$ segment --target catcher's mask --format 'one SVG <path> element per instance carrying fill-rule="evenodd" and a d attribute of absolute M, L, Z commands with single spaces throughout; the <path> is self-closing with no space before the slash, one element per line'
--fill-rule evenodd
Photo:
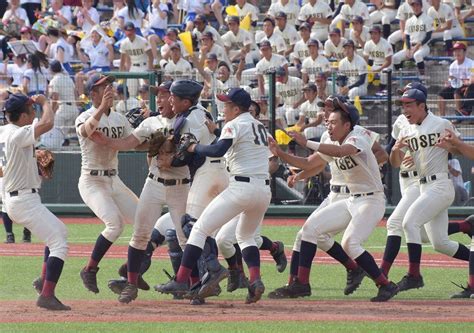
<path fill-rule="evenodd" d="M 138 107 L 130 110 L 125 115 L 129 122 L 133 128 L 137 128 L 145 118 L 141 113 L 142 112 L 142 108 Z"/>

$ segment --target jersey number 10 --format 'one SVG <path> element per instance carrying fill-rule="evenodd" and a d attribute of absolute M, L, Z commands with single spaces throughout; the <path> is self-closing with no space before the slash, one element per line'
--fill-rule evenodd
<path fill-rule="evenodd" d="M 255 123 L 252 123 L 252 129 L 254 136 L 254 143 L 258 145 L 262 145 L 262 144 L 266 146 L 268 145 L 267 138 L 267 133 L 265 127 L 261 124 L 258 125 L 256 130 L 255 125 Z"/>

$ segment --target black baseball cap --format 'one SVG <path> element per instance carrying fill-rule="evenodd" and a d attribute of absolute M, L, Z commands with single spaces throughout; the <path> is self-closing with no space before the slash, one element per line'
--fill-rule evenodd
<path fill-rule="evenodd" d="M 271 48 L 271 44 L 270 41 L 266 40 L 264 40 L 260 42 L 258 46 L 260 47 L 258 48 L 262 48 L 267 47 Z"/>
<path fill-rule="evenodd" d="M 214 40 L 214 36 L 212 32 L 208 31 L 205 32 L 201 34 L 201 38 L 200 39 L 208 38 L 212 40 Z"/>
<path fill-rule="evenodd" d="M 315 46 L 319 47 L 319 42 L 317 40 L 313 39 L 309 39 L 307 43 L 307 46 Z"/>
<path fill-rule="evenodd" d="M 173 82 L 173 80 L 168 80 L 163 82 L 158 86 L 150 86 L 150 90 L 152 94 L 157 95 L 159 91 L 166 92 L 170 92 L 170 88 Z"/>
<path fill-rule="evenodd" d="M 421 83 L 419 82 L 410 82 L 402 89 L 398 89 L 397 92 L 401 95 L 403 95 L 404 92 L 410 89 L 417 89 L 421 91 L 427 96 L 428 94 L 427 88 Z"/>
<path fill-rule="evenodd" d="M 382 28 L 378 25 L 374 25 L 371 29 L 370 27 L 369 33 L 376 32 L 380 33 L 382 32 Z"/>
<path fill-rule="evenodd" d="M 310 90 L 317 91 L 317 87 L 314 83 L 310 82 L 308 83 L 304 86 L 302 90 L 304 91 L 306 90 Z"/>
<path fill-rule="evenodd" d="M 352 22 L 354 22 L 363 23 L 364 21 L 363 17 L 358 15 L 357 15 L 352 18 Z"/>
<path fill-rule="evenodd" d="M 343 43 L 343 47 L 351 46 L 351 47 L 355 48 L 355 44 L 353 40 L 347 40 Z"/>
<path fill-rule="evenodd" d="M 268 16 L 264 18 L 263 21 L 264 22 L 268 21 L 272 23 L 272 25 L 276 26 L 275 25 L 275 20 L 271 17 Z"/>
<path fill-rule="evenodd" d="M 240 18 L 237 16 L 228 16 L 227 15 L 226 20 L 228 23 L 233 22 L 239 24 L 240 22 Z"/>
<path fill-rule="evenodd" d="M 135 26 L 133 22 L 127 22 L 124 27 L 124 30 L 127 31 L 132 31 L 132 30 L 134 31 L 135 30 Z"/>
<path fill-rule="evenodd" d="M 419 102 L 426 103 L 426 95 L 421 90 L 417 89 L 407 89 L 403 94 L 401 98 L 397 101 L 396 101 L 398 105 L 402 103 L 406 103 L 418 101 Z"/>
<path fill-rule="evenodd" d="M 284 67 L 278 67 L 275 72 L 276 76 L 279 77 L 285 76 L 287 73 L 287 72 Z"/>
<path fill-rule="evenodd" d="M 311 25 L 309 23 L 305 22 L 303 22 L 299 27 L 299 29 L 297 30 L 306 29 L 310 31 L 311 31 Z"/>
<path fill-rule="evenodd" d="M 200 14 L 199 14 L 195 16 L 194 21 L 194 22 L 199 21 L 204 22 L 202 23 L 207 23 L 207 19 L 204 15 Z"/>
<path fill-rule="evenodd" d="M 281 11 L 279 11 L 275 16 L 275 18 L 285 18 L 285 19 L 287 18 L 287 14 L 285 12 Z"/>
<path fill-rule="evenodd" d="M 62 71 L 62 67 L 61 63 L 57 60 L 54 60 L 50 62 L 50 68 L 53 73 L 58 73 Z"/>
<path fill-rule="evenodd" d="M 188 79 L 178 80 L 173 82 L 170 87 L 170 91 L 172 94 L 184 99 L 189 99 L 194 102 L 200 95 L 203 88 L 201 84 L 196 81 Z"/>
<path fill-rule="evenodd" d="M 3 112 L 6 112 L 11 113 L 22 109 L 23 106 L 27 105 L 31 105 L 33 104 L 33 100 L 29 97 L 23 94 L 17 93 L 15 94 L 10 94 L 8 98 L 4 103 Z"/>
<path fill-rule="evenodd" d="M 250 107 L 252 99 L 251 98 L 249 94 L 244 89 L 240 88 L 232 88 L 225 94 L 221 94 L 216 96 L 220 101 L 227 102 L 231 102 L 235 104 L 243 107 L 247 109 Z"/>
<path fill-rule="evenodd" d="M 93 88 L 106 83 L 111 83 L 115 81 L 115 77 L 105 75 L 98 73 L 91 75 L 87 81 L 85 87 L 86 92 L 89 93 L 91 92 Z"/>

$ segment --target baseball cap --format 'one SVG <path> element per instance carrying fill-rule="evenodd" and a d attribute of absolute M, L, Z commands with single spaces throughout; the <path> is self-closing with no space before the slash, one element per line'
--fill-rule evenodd
<path fill-rule="evenodd" d="M 287 14 L 285 12 L 281 11 L 279 11 L 275 16 L 275 18 L 285 18 L 285 19 L 287 18 Z"/>
<path fill-rule="evenodd" d="M 422 0 L 410 0 L 409 3 L 410 5 L 417 4 L 421 5 L 421 6 L 423 5 Z"/>
<path fill-rule="evenodd" d="M 206 56 L 206 60 L 216 60 L 217 62 L 218 58 L 217 55 L 214 53 L 208 53 Z"/>
<path fill-rule="evenodd" d="M 227 102 L 231 102 L 237 105 L 241 106 L 245 108 L 249 108 L 251 104 L 251 100 L 252 101 L 250 96 L 244 89 L 240 88 L 232 88 L 225 94 L 221 94 L 216 96 L 220 101 Z"/>
<path fill-rule="evenodd" d="M 264 18 L 263 21 L 264 22 L 269 21 L 273 24 L 271 25 L 275 25 L 275 20 L 272 18 L 268 16 Z"/>
<path fill-rule="evenodd" d="M 201 35 L 201 39 L 209 38 L 209 39 L 213 40 L 214 38 L 213 34 L 211 33 L 213 32 L 207 31 L 205 33 L 204 31 Z"/>
<path fill-rule="evenodd" d="M 277 68 L 275 72 L 276 76 L 280 76 L 281 77 L 286 75 L 287 73 L 284 67 L 280 67 L 278 68 Z"/>
<path fill-rule="evenodd" d="M 317 91 L 317 86 L 313 83 L 309 82 L 311 83 L 308 83 L 304 86 L 302 90 L 304 91 L 306 90 L 310 90 Z"/>
<path fill-rule="evenodd" d="M 398 105 L 402 103 L 407 103 L 416 101 L 424 103 L 426 103 L 426 96 L 421 90 L 417 89 L 409 89 L 404 92 L 402 96 L 397 102 Z"/>
<path fill-rule="evenodd" d="M 168 80 L 163 82 L 158 86 L 150 86 L 150 90 L 152 94 L 156 95 L 161 91 L 166 92 L 170 92 L 170 88 L 173 82 L 172 80 Z"/>
<path fill-rule="evenodd" d="M 87 81 L 85 86 L 85 90 L 89 93 L 91 92 L 93 88 L 105 83 L 111 83 L 115 81 L 115 77 L 111 76 L 108 76 L 98 73 L 91 75 Z"/>
<path fill-rule="evenodd" d="M 145 83 L 145 84 L 140 85 L 139 89 L 137 90 L 140 92 L 148 92 L 149 88 L 149 85 Z"/>
<path fill-rule="evenodd" d="M 456 42 L 453 46 L 453 50 L 456 49 L 461 49 L 466 50 L 467 48 L 465 44 L 460 42 Z"/>
<path fill-rule="evenodd" d="M 178 29 L 174 28 L 169 28 L 166 33 L 166 35 L 170 35 L 169 34 L 173 33 L 177 35 L 179 34 L 179 33 Z"/>
<path fill-rule="evenodd" d="M 264 40 L 259 43 L 259 48 L 262 48 L 267 47 L 271 48 L 271 44 L 270 41 L 266 40 Z"/>
<path fill-rule="evenodd" d="M 130 31 L 135 30 L 135 26 L 133 22 L 127 22 L 124 27 L 125 32 L 126 31 Z"/>
<path fill-rule="evenodd" d="M 203 86 L 196 81 L 188 79 L 178 80 L 173 82 L 170 87 L 170 92 L 175 95 L 181 98 L 191 99 L 193 101 L 197 99 L 201 93 Z"/>
<path fill-rule="evenodd" d="M 4 105 L 3 112 L 7 112 L 9 113 L 14 112 L 20 109 L 25 105 L 31 105 L 33 104 L 33 100 L 27 96 L 19 93 L 15 93 L 17 94 L 10 94 L 8 98 L 5 102 Z"/>
<path fill-rule="evenodd" d="M 199 21 L 200 21 L 204 23 L 208 22 L 207 21 L 207 18 L 203 15 L 202 14 L 198 14 L 194 19 L 194 22 Z"/>
<path fill-rule="evenodd" d="M 311 25 L 309 23 L 305 22 L 304 22 L 299 26 L 299 30 L 304 29 L 311 30 Z"/>
<path fill-rule="evenodd" d="M 342 102 L 344 103 L 348 100 L 347 99 L 345 96 L 339 95 L 330 95 L 323 101 L 319 101 L 316 106 L 323 107 L 327 105 L 332 106 L 334 105 L 333 101 L 337 98 L 338 99 Z"/>
<path fill-rule="evenodd" d="M 364 21 L 363 17 L 358 15 L 357 15 L 353 17 L 352 22 L 354 22 L 363 23 Z"/>
<path fill-rule="evenodd" d="M 181 50 L 180 45 L 176 42 L 174 43 L 173 43 L 169 46 L 170 50 L 174 49 L 178 49 Z"/>
<path fill-rule="evenodd" d="M 398 89 L 397 92 L 401 95 L 403 95 L 404 92 L 410 89 L 417 89 L 421 91 L 427 96 L 428 94 L 427 88 L 421 83 L 419 82 L 411 82 L 409 83 L 402 88 L 404 89 Z"/>
<path fill-rule="evenodd" d="M 374 26 L 370 28 L 369 33 L 376 32 L 380 33 L 382 32 L 382 28 L 378 25 L 374 25 Z"/>
<path fill-rule="evenodd" d="M 50 62 L 50 68 L 53 73 L 58 73 L 62 71 L 62 67 L 61 63 L 57 60 L 54 60 Z"/>
<path fill-rule="evenodd" d="M 307 43 L 307 46 L 315 46 L 319 47 L 319 42 L 317 40 L 313 39 L 309 39 Z"/>
<path fill-rule="evenodd" d="M 228 16 L 227 15 L 226 20 L 229 24 L 231 22 L 240 23 L 240 18 L 237 16 Z"/>
<path fill-rule="evenodd" d="M 128 96 L 129 94 L 128 88 L 127 86 L 123 84 L 118 84 L 116 88 L 118 93 L 124 95 Z"/>
<path fill-rule="evenodd" d="M 355 43 L 351 40 L 347 40 L 343 43 L 343 47 L 352 46 L 353 48 L 355 47 Z"/>
<path fill-rule="evenodd" d="M 330 29 L 329 35 L 333 35 L 336 34 L 341 35 L 341 30 L 339 28 L 335 28 L 331 30 Z"/>

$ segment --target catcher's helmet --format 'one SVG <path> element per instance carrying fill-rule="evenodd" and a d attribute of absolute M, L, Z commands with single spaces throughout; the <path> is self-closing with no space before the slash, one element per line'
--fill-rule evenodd
<path fill-rule="evenodd" d="M 142 108 L 138 107 L 130 110 L 125 115 L 129 122 L 132 126 L 133 128 L 137 128 L 140 124 L 145 118 L 144 117 L 141 113 L 142 112 Z"/>

